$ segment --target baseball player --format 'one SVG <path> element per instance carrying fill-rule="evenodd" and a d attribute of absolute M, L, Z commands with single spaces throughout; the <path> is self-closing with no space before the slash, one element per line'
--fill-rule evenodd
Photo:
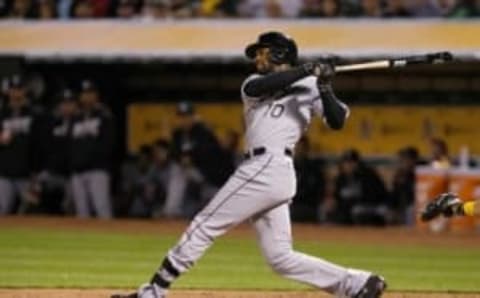
<path fill-rule="evenodd" d="M 443 193 L 428 204 L 424 208 L 421 213 L 421 217 L 423 221 L 429 221 L 435 218 L 440 215 L 447 217 L 458 216 L 480 217 L 480 199 L 473 201 L 469 201 L 465 202 L 460 199 L 456 194 L 450 193 Z"/>
<path fill-rule="evenodd" d="M 246 56 L 254 61 L 258 73 L 250 75 L 241 86 L 241 94 L 244 105 L 244 118 L 246 126 L 246 158 L 205 208 L 197 214 L 179 241 L 167 254 L 158 270 L 154 274 L 149 283 L 142 285 L 137 292 L 129 295 L 113 295 L 114 298 L 144 298 L 165 297 L 170 286 L 179 276 L 189 270 L 212 244 L 214 240 L 241 222 L 249 220 L 256 231 L 259 246 L 267 262 L 275 272 L 287 278 L 316 287 L 339 297 L 368 298 L 380 297 L 386 286 L 384 278 L 368 272 L 338 266 L 321 259 L 294 251 L 292 247 L 291 225 L 288 204 L 296 192 L 296 178 L 292 158 L 294 147 L 314 115 L 321 117 L 332 129 L 341 129 L 349 113 L 347 106 L 338 100 L 333 93 L 330 81 L 334 73 L 332 65 L 311 62 L 296 67 L 297 47 L 294 40 L 278 32 L 268 32 L 260 35 L 258 41 L 246 47 Z"/>
<path fill-rule="evenodd" d="M 22 77 L 18 75 L 14 75 L 9 81 L 8 88 L 8 99 L 4 106 L 0 111 L 0 215 L 8 214 L 16 209 L 16 198 L 20 198 L 20 205 L 17 212 L 24 212 L 28 203 L 27 195 L 32 177 L 36 175 L 41 167 L 42 162 L 41 154 L 43 147 L 41 140 L 43 134 L 42 130 L 43 124 L 43 111 L 36 106 L 32 105 L 28 97 L 26 83 Z"/>
<path fill-rule="evenodd" d="M 81 92 L 79 97 L 80 107 L 80 111 L 73 117 L 71 125 L 71 137 L 70 152 L 72 176 L 72 194 L 77 216 L 86 218 L 91 216 L 90 205 L 98 218 L 108 219 L 112 217 L 112 209 L 110 199 L 110 174 L 109 174 L 111 155 L 113 151 L 113 116 L 107 107 L 101 104 L 100 97 L 97 86 L 91 80 L 84 80 L 81 85 Z"/>

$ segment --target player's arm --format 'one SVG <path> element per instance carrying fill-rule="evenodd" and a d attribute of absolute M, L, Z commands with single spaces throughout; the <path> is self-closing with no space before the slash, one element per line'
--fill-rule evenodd
<path fill-rule="evenodd" d="M 263 96 L 271 94 L 287 87 L 299 80 L 311 75 L 317 75 L 320 70 L 320 63 L 307 63 L 284 71 L 276 72 L 261 76 L 257 76 L 252 79 L 247 81 L 243 87 L 243 91 L 248 97 L 255 98 L 259 98 Z"/>
<path fill-rule="evenodd" d="M 323 116 L 326 122 L 330 128 L 338 130 L 343 128 L 345 121 L 349 114 L 349 110 L 347 105 L 338 99 L 334 93 L 333 89 L 331 85 L 331 80 L 335 74 L 333 66 L 328 64 L 321 64 L 320 72 L 317 76 L 317 85 L 320 99 L 316 99 L 321 101 L 321 108 L 316 107 L 322 110 Z M 316 104 L 314 101 L 314 109 Z"/>

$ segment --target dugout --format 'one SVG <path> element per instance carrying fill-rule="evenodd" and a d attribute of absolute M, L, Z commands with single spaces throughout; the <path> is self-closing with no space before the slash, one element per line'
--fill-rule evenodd
<path fill-rule="evenodd" d="M 335 79 L 335 88 L 339 96 L 351 105 L 356 113 L 345 133 L 349 137 L 339 138 L 318 127 L 311 132 L 317 151 L 330 155 L 336 155 L 348 145 L 354 145 L 367 155 L 377 157 L 391 156 L 401 144 L 411 144 L 425 150 L 424 138 L 430 134 L 448 138 L 452 153 L 456 154 L 462 145 L 470 147 L 473 154 L 480 152 L 476 139 L 480 132 L 477 98 L 480 94 L 480 64 L 478 56 L 480 25 L 475 21 L 415 20 L 402 21 L 398 20 L 381 21 L 361 20 L 309 21 L 264 21 L 246 22 L 234 20 L 211 21 L 196 20 L 135 23 L 115 21 L 47 22 L 1 22 L 0 27 L 0 76 L 18 72 L 27 73 L 37 84 L 38 100 L 45 104 L 51 104 L 54 94 L 63 86 L 73 86 L 86 77 L 95 79 L 116 116 L 121 150 L 117 158 L 121 160 L 128 151 L 135 152 L 141 139 L 132 145 L 131 135 L 143 132 L 133 132 L 129 118 L 129 107 L 140 104 L 161 105 L 187 99 L 200 104 L 211 104 L 212 108 L 205 107 L 206 121 L 215 120 L 219 104 L 228 103 L 231 113 L 238 117 L 239 85 L 252 68 L 243 57 L 244 46 L 264 30 L 282 30 L 293 36 L 298 42 L 302 59 L 332 59 L 341 64 L 380 58 L 447 50 L 454 52 L 457 61 L 448 65 L 419 66 L 401 70 L 381 70 L 342 74 Z M 154 136 L 145 132 L 145 143 Z M 411 134 L 415 127 L 422 127 L 417 134 Z"/>

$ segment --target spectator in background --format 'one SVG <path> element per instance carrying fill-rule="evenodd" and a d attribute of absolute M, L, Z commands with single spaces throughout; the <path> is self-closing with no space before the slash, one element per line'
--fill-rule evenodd
<path fill-rule="evenodd" d="M 5 78 L 2 79 L 0 83 L 0 112 L 2 108 L 6 103 L 8 97 L 9 85 L 9 79 L 5 77 Z"/>
<path fill-rule="evenodd" d="M 323 16 L 323 0 L 303 0 L 303 5 L 299 16 L 303 18 L 313 18 Z"/>
<path fill-rule="evenodd" d="M 396 222 L 401 223 L 399 224 L 413 225 L 415 221 L 414 207 L 415 195 L 415 168 L 419 161 L 419 157 L 417 149 L 411 147 L 407 147 L 400 150 L 397 155 L 397 164 L 393 179 L 393 185 L 390 199 L 391 201 L 390 206 L 395 215 Z"/>
<path fill-rule="evenodd" d="M 146 19 L 163 19 L 168 18 L 172 16 L 172 13 L 170 4 L 168 0 L 146 0 L 145 4 L 142 11 L 142 16 Z"/>
<path fill-rule="evenodd" d="M 193 6 L 195 1 L 187 0 L 170 0 L 170 6 L 172 13 L 172 15 L 176 18 L 191 18 L 197 16 L 198 16 L 198 8 Z"/>
<path fill-rule="evenodd" d="M 0 0 L 0 17 L 4 17 L 8 15 L 9 9 L 9 1 L 5 0 Z"/>
<path fill-rule="evenodd" d="M 138 154 L 134 156 L 129 156 L 129 159 L 122 165 L 121 174 L 120 192 L 121 196 L 119 210 L 119 214 L 124 214 L 125 212 L 132 216 L 145 217 L 149 217 L 151 213 L 151 209 L 147 210 L 144 203 L 145 201 L 145 187 L 152 164 L 152 146 L 148 145 L 142 145 L 139 150 Z"/>
<path fill-rule="evenodd" d="M 283 11 L 281 6 L 280 1 L 276 0 L 265 0 L 265 7 L 264 5 L 265 13 L 265 17 L 270 18 L 280 18 L 284 17 Z"/>
<path fill-rule="evenodd" d="M 290 206 L 292 220 L 299 222 L 316 222 L 318 219 L 318 210 L 324 194 L 325 187 L 324 170 L 324 166 L 321 160 L 313 158 L 309 140 L 307 136 L 303 136 L 297 144 L 294 159 L 294 164 L 297 175 L 297 192 Z"/>
<path fill-rule="evenodd" d="M 440 11 L 440 14 L 443 16 L 448 16 L 448 15 L 453 9 L 457 4 L 459 0 L 437 0 L 437 4 Z"/>
<path fill-rule="evenodd" d="M 414 0 L 410 1 L 409 9 L 413 16 L 418 17 L 438 17 L 442 16 L 442 13 L 438 4 L 436 0 Z"/>
<path fill-rule="evenodd" d="M 35 4 L 32 0 L 13 0 L 10 11 L 8 15 L 10 18 L 27 19 L 32 19 L 37 17 L 36 9 Z"/>
<path fill-rule="evenodd" d="M 364 17 L 369 17 L 373 18 L 380 17 L 384 14 L 383 13 L 381 5 L 380 0 L 361 0 L 361 15 Z"/>
<path fill-rule="evenodd" d="M 447 17 L 452 18 L 466 18 L 480 16 L 480 6 L 479 8 L 480 2 L 478 5 L 476 0 L 458 0 L 456 4 L 452 8 L 446 15 Z"/>
<path fill-rule="evenodd" d="M 38 0 L 38 18 L 44 20 L 48 20 L 55 19 L 57 16 L 55 1 L 53 0 Z"/>
<path fill-rule="evenodd" d="M 161 139 L 154 143 L 152 151 L 152 164 L 146 174 L 138 180 L 139 190 L 132 205 L 130 213 L 137 216 L 158 217 L 188 217 L 193 215 L 197 210 L 203 206 L 205 199 L 203 192 L 205 184 L 205 180 L 201 173 L 193 166 L 189 150 L 182 151 L 178 163 L 170 158 L 169 153 L 169 143 Z"/>
<path fill-rule="evenodd" d="M 136 190 L 134 200 L 129 213 L 134 216 L 149 217 L 160 215 L 164 215 L 172 217 L 181 216 L 181 207 L 184 189 L 170 189 L 170 184 L 172 176 L 177 175 L 178 177 L 179 168 L 169 157 L 169 143 L 162 139 L 155 142 L 152 147 L 151 154 L 151 163 L 148 167 L 147 171 L 142 171 L 134 183 Z M 164 214 L 163 206 L 167 203 L 165 202 L 169 200 L 169 210 L 168 214 Z M 144 155 L 142 159 L 146 159 Z"/>
<path fill-rule="evenodd" d="M 102 218 L 107 219 L 112 217 L 112 212 L 110 198 L 110 176 L 109 172 L 111 164 L 111 157 L 113 150 L 113 121 L 111 113 L 108 108 L 100 103 L 100 95 L 97 87 L 91 80 L 84 80 L 81 85 L 81 92 L 79 96 L 80 109 L 78 114 L 74 118 L 72 124 L 71 162 L 72 168 L 72 183 L 73 199 L 78 217 L 91 217 L 90 206 L 91 205 L 96 216 Z"/>
<path fill-rule="evenodd" d="M 390 1 L 386 1 L 386 6 L 383 12 L 383 16 L 386 17 L 391 17 L 395 18 L 404 17 L 411 17 L 412 15 L 408 9 L 408 8 L 406 4 L 406 0 L 388 0 Z"/>
<path fill-rule="evenodd" d="M 39 207 L 42 212 L 54 214 L 60 214 L 65 212 L 66 206 L 66 201 L 71 193 L 69 180 L 70 176 L 70 171 L 71 133 L 72 121 L 77 109 L 77 104 L 75 96 L 72 91 L 68 89 L 64 89 L 58 98 L 58 102 L 54 110 L 49 116 L 45 131 L 45 141 L 48 145 L 45 151 L 45 162 L 43 170 L 37 178 L 37 182 L 39 185 L 40 206 Z"/>
<path fill-rule="evenodd" d="M 218 187 L 225 181 L 224 169 L 225 165 L 217 163 L 218 157 L 222 155 L 222 149 L 215 135 L 204 123 L 200 121 L 191 102 L 184 101 L 177 104 L 177 114 L 178 126 L 173 130 L 171 139 L 172 141 L 172 149 L 173 157 L 179 161 L 181 156 L 182 152 L 190 152 L 193 166 L 197 168 L 209 184 Z"/>
<path fill-rule="evenodd" d="M 202 200 L 201 187 L 205 182 L 205 178 L 194 165 L 192 159 L 192 152 L 190 147 L 184 147 L 180 155 L 178 164 L 174 164 L 170 172 L 170 178 L 166 185 L 167 193 L 162 215 L 169 217 L 176 216 L 191 216 L 197 211 Z"/>
<path fill-rule="evenodd" d="M 67 19 L 71 17 L 71 9 L 74 0 L 58 0 L 56 10 L 60 19 Z"/>
<path fill-rule="evenodd" d="M 388 219 L 388 207 L 387 209 L 388 195 L 384 183 L 376 172 L 364 163 L 356 150 L 347 150 L 342 154 L 339 165 L 339 173 L 335 180 L 335 187 L 334 191 L 335 203 L 334 219 L 337 223 L 344 224 L 369 225 L 383 225 L 387 223 Z"/>
<path fill-rule="evenodd" d="M 437 138 L 433 138 L 430 142 L 430 147 L 431 153 L 430 164 L 433 168 L 438 169 L 447 169 L 451 167 L 451 160 L 449 156 L 448 149 L 448 147 L 445 141 L 441 139 Z"/>
<path fill-rule="evenodd" d="M 237 14 L 237 2 L 239 1 L 233 0 L 204 0 L 200 2 L 198 15 L 205 17 L 235 17 Z"/>
<path fill-rule="evenodd" d="M 110 15 L 111 15 L 118 18 L 125 19 L 130 19 L 136 17 L 138 14 L 141 6 L 140 5 L 141 3 L 137 0 L 117 0 L 113 2 L 112 2 L 110 10 L 111 10 Z"/>
<path fill-rule="evenodd" d="M 321 8 L 322 12 L 322 17 L 330 18 L 335 17 L 340 17 L 341 15 L 342 8 L 341 3 L 339 0 L 323 0 Z"/>
<path fill-rule="evenodd" d="M 85 0 L 77 0 L 71 5 L 70 15 L 72 18 L 81 19 L 86 19 L 93 18 L 95 17 L 94 12 L 94 7 L 91 1 Z"/>
<path fill-rule="evenodd" d="M 237 166 L 241 161 L 241 156 L 239 155 L 240 135 L 237 131 L 231 129 L 227 131 L 227 132 L 224 138 L 221 140 L 222 152 L 221 164 L 223 164 L 224 171 L 221 175 L 225 181 L 233 173 Z"/>
<path fill-rule="evenodd" d="M 20 198 L 19 212 L 23 212 L 30 203 L 28 194 L 31 180 L 39 170 L 41 166 L 41 156 L 43 145 L 46 140 L 41 140 L 42 134 L 42 112 L 38 108 L 31 105 L 27 96 L 27 92 L 25 83 L 22 77 L 15 75 L 9 80 L 8 97 L 8 101 L 0 112 L 0 215 L 11 213 L 16 207 L 16 198 Z"/>

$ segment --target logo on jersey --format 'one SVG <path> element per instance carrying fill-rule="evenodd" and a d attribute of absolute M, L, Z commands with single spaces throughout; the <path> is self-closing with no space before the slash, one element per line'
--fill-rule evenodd
<path fill-rule="evenodd" d="M 92 137 L 96 137 L 100 134 L 100 129 L 101 119 L 97 118 L 93 118 L 91 119 L 86 119 L 80 122 L 78 122 L 74 124 L 72 134 L 74 138 L 79 138 L 91 136 Z"/>
<path fill-rule="evenodd" d="M 3 130 L 8 131 L 13 134 L 19 135 L 20 134 L 27 134 L 30 132 L 30 128 L 32 120 L 32 117 L 28 116 L 26 117 L 22 117 L 8 118 L 3 121 Z"/>

